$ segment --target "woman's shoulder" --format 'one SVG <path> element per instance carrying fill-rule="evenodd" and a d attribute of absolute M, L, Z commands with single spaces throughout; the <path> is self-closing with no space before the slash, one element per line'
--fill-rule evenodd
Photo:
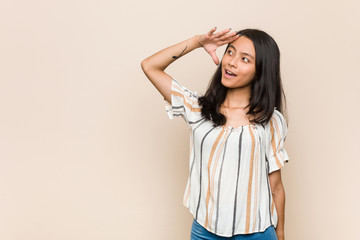
<path fill-rule="evenodd" d="M 268 134 L 273 135 L 274 131 L 275 132 L 282 135 L 286 135 L 287 131 L 287 122 L 282 112 L 281 112 L 275 108 L 274 109 L 273 113 L 270 119 L 265 126 L 265 130 Z"/>
<path fill-rule="evenodd" d="M 275 106 L 274 111 L 271 118 L 278 118 L 282 120 L 283 119 L 285 119 L 284 114 L 283 116 L 282 112 L 280 112 Z"/>
<path fill-rule="evenodd" d="M 275 107 L 273 112 L 268 122 L 264 126 L 266 130 L 270 130 L 272 126 L 273 127 L 275 126 L 273 125 L 281 126 L 279 125 L 284 126 L 286 127 L 287 123 L 285 118 L 282 112 L 281 112 Z"/>
<path fill-rule="evenodd" d="M 283 125 L 287 125 L 286 120 L 283 114 L 284 113 L 282 113 L 278 110 L 277 110 L 275 106 L 274 111 L 272 117 L 274 120 L 279 121 L 281 121 L 279 122 Z"/>

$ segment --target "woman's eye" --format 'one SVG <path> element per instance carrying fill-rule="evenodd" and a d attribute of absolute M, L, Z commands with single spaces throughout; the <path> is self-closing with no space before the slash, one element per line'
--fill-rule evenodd
<path fill-rule="evenodd" d="M 230 50 L 228 50 L 228 54 L 231 55 L 234 53 Z"/>
<path fill-rule="evenodd" d="M 249 62 L 249 60 L 245 57 L 242 59 L 246 62 Z"/>

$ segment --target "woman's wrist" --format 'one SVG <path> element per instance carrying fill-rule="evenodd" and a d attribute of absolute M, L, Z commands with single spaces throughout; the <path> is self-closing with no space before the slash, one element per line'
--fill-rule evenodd
<path fill-rule="evenodd" d="M 202 45 L 199 40 L 200 36 L 201 35 L 195 35 L 193 38 L 195 48 L 199 48 L 203 46 Z"/>

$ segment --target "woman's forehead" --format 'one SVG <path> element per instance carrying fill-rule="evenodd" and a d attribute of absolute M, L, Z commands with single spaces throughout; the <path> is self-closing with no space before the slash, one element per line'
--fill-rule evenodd
<path fill-rule="evenodd" d="M 244 36 L 240 36 L 239 38 L 229 44 L 229 48 L 231 48 L 235 50 L 237 52 L 241 52 L 246 53 L 255 57 L 256 51 L 255 53 L 255 48 L 253 42 L 248 38 Z"/>

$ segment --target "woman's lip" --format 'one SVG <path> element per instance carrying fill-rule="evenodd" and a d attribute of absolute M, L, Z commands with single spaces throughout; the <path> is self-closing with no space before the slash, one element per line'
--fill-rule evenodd
<path fill-rule="evenodd" d="M 232 78 L 237 77 L 235 75 L 231 75 L 227 73 L 226 68 L 224 71 L 224 76 L 227 78 Z"/>

